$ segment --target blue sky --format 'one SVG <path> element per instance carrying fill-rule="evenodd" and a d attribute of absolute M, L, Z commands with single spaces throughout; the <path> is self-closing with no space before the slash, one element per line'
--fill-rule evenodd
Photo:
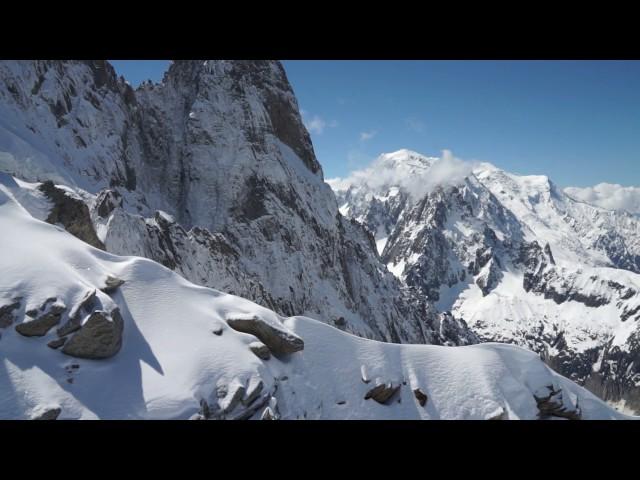
<path fill-rule="evenodd" d="M 380 153 L 407 148 L 429 155 L 437 155 L 446 148 L 462 159 L 488 161 L 513 173 L 549 175 L 560 186 L 585 186 L 605 182 L 640 186 L 640 62 L 627 61 L 283 61 L 311 134 L 315 150 L 327 178 L 347 175 L 350 171 L 364 167 Z M 135 85 L 146 78 L 160 80 L 169 62 L 114 62 L 115 69 Z"/>

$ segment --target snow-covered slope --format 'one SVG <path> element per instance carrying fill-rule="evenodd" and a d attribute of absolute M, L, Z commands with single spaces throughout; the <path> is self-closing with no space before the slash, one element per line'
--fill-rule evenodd
<path fill-rule="evenodd" d="M 356 337 L 308 317 L 284 317 L 242 298 L 192 284 L 165 267 L 145 258 L 117 256 L 90 246 L 58 227 L 42 221 L 48 201 L 34 184 L 20 182 L 7 175 L 0 175 L 0 332 L 0 418 L 119 419 L 255 418 L 312 419 L 517 419 L 551 418 L 616 419 L 626 418 L 587 391 L 550 370 L 536 354 L 514 346 L 491 344 L 457 347 L 388 344 Z"/>
<path fill-rule="evenodd" d="M 437 314 L 429 304 L 406 288 L 380 263 L 371 239 L 361 225 L 341 217 L 331 188 L 326 184 L 282 65 L 269 61 L 174 61 L 160 84 L 145 83 L 134 92 L 107 62 L 95 61 L 0 61 L 0 169 L 28 182 L 54 181 L 45 188 L 57 211 L 50 219 L 71 228 L 85 241 L 116 254 L 145 256 L 173 269 L 195 283 L 243 296 L 285 315 L 310 315 L 363 337 L 399 342 L 467 344 L 476 340 L 463 323 Z M 59 192 L 65 189 L 88 205 L 89 213 Z M 451 324 L 456 337 L 442 337 L 441 323 Z M 77 219 L 72 212 L 83 210 Z"/>
<path fill-rule="evenodd" d="M 434 302 L 438 308 L 464 320 L 485 340 L 517 343 L 541 353 L 554 368 L 602 396 L 633 411 L 640 411 L 640 383 L 638 329 L 640 314 L 640 220 L 625 212 L 611 211 L 574 200 L 555 187 L 546 176 L 521 176 L 510 174 L 488 164 L 471 165 L 466 178 L 427 188 L 417 196 L 410 189 L 421 180 L 413 177 L 408 189 L 402 181 L 381 183 L 368 175 L 358 174 L 334 187 L 343 210 L 369 227 L 379 245 L 384 244 L 381 255 L 391 272 Z M 430 168 L 439 162 L 431 158 L 399 152 L 383 158 L 394 158 L 399 170 L 406 169 L 404 162 L 422 158 L 424 183 L 429 183 Z M 382 232 L 379 219 L 384 219 Z"/>

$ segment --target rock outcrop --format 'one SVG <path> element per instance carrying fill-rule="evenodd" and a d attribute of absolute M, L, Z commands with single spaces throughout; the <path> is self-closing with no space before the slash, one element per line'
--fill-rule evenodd
<path fill-rule="evenodd" d="M 63 346 L 61 351 L 66 354 L 77 358 L 98 359 L 103 359 L 112 357 L 119 351 L 122 345 L 122 338 L 124 323 L 121 314 L 117 308 L 108 313 L 101 311 L 93 312 L 82 326 Z"/>
<path fill-rule="evenodd" d="M 66 310 L 65 306 L 59 303 L 55 303 L 46 308 L 46 311 L 38 316 L 33 320 L 27 321 L 16 325 L 15 330 L 22 335 L 27 337 L 36 336 L 43 336 L 47 334 L 49 330 L 60 323 L 63 314 Z"/>
<path fill-rule="evenodd" d="M 58 407 L 54 408 L 47 409 L 41 413 L 32 418 L 32 420 L 57 420 L 62 411 L 62 409 Z"/>
<path fill-rule="evenodd" d="M 389 404 L 393 398 L 396 393 L 401 389 L 401 385 L 390 382 L 384 382 L 377 378 L 374 387 L 367 391 L 364 398 L 365 400 L 372 399 L 381 404 Z"/>
<path fill-rule="evenodd" d="M 294 353 L 303 350 L 304 346 L 304 342 L 301 338 L 289 331 L 283 325 L 276 325 L 274 321 L 269 321 L 256 317 L 249 318 L 231 318 L 226 320 L 230 327 L 238 331 L 254 335 L 266 345 L 270 351 L 276 355 L 285 355 Z"/>
<path fill-rule="evenodd" d="M 16 317 L 16 313 L 15 311 L 19 309 L 21 305 L 21 299 L 17 298 L 13 298 L 10 302 L 0 306 L 0 328 L 5 328 L 11 325 L 14 321 Z"/>

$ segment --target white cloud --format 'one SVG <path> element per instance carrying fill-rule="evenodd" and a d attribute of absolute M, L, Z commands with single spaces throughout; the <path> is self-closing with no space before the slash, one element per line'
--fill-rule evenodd
<path fill-rule="evenodd" d="M 343 179 L 339 177 L 335 177 L 337 178 L 325 179 L 325 182 L 330 186 L 332 190 L 337 191 L 344 191 L 348 189 L 351 184 L 348 179 Z"/>
<path fill-rule="evenodd" d="M 635 214 L 640 214 L 640 187 L 625 187 L 619 184 L 601 183 L 591 187 L 568 187 L 564 189 L 565 193 L 578 200 L 608 209 L 613 210 L 626 210 Z"/>
<path fill-rule="evenodd" d="M 367 141 L 373 138 L 377 133 L 378 132 L 373 130 L 371 131 L 366 132 L 361 132 L 360 135 L 360 141 Z"/>
<path fill-rule="evenodd" d="M 372 162 L 369 167 L 354 171 L 346 178 L 334 178 L 326 181 L 335 190 L 345 190 L 353 185 L 357 186 L 362 185 L 374 190 L 394 186 L 402 188 L 412 196 L 414 200 L 418 200 L 437 187 L 461 184 L 478 164 L 457 158 L 448 150 L 443 150 L 441 157 L 437 158 L 428 158 L 407 150 L 402 150 L 391 154 L 382 155 Z M 415 160 L 407 162 L 408 158 L 416 156 L 423 160 L 424 168 L 415 169 Z"/>
<path fill-rule="evenodd" d="M 318 115 L 309 116 L 308 112 L 302 109 L 301 108 L 300 112 L 302 116 L 303 122 L 305 126 L 309 132 L 314 134 L 321 135 L 327 127 L 334 128 L 338 126 L 338 122 L 335 120 L 328 122 Z"/>
<path fill-rule="evenodd" d="M 413 131 L 417 133 L 423 133 L 426 129 L 426 124 L 420 120 L 416 118 L 412 117 L 405 119 L 405 122 L 408 128 Z"/>
<path fill-rule="evenodd" d="M 326 126 L 326 122 L 319 116 L 316 115 L 311 118 L 305 121 L 305 125 L 309 132 L 318 134 L 318 135 L 322 134 Z"/>

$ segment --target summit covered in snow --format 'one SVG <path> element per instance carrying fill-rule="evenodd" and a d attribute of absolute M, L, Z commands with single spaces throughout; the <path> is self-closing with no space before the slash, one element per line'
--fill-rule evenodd
<path fill-rule="evenodd" d="M 437 161 L 404 150 L 381 156 L 377 163 L 392 160 L 399 170 L 419 158 L 420 166 L 409 180 L 403 175 L 396 180 L 379 182 L 374 168 L 358 172 L 334 187 L 342 213 L 367 226 L 374 236 L 383 262 L 406 285 L 417 289 L 439 309 L 465 321 L 483 340 L 517 343 L 538 352 L 556 369 L 616 404 L 625 405 L 632 411 L 640 410 L 640 372 L 635 361 L 638 350 L 638 321 L 640 317 L 640 220 L 628 212 L 607 209 L 576 200 L 555 186 L 547 176 L 517 176 L 488 164 L 466 163 L 469 172 L 462 179 L 455 175 L 416 196 L 412 186 L 418 184 L 430 185 L 431 168 L 453 157 L 447 152 Z"/>

